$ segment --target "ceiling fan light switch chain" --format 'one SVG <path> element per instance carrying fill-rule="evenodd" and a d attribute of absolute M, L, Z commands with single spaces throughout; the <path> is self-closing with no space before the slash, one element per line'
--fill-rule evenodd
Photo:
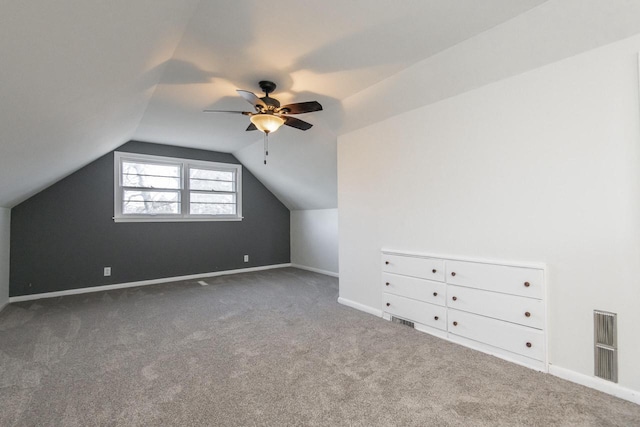
<path fill-rule="evenodd" d="M 265 132 L 264 135 L 264 162 L 265 166 L 267 164 L 268 142 L 268 132 Z"/>

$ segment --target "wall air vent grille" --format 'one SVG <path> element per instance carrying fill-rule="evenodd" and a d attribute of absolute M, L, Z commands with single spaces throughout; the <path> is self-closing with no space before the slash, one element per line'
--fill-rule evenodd
<path fill-rule="evenodd" d="M 594 313 L 594 329 L 595 363 L 595 376 L 614 382 L 618 383 L 618 374 L 617 353 L 618 349 L 617 338 L 617 314 L 595 310 Z"/>
<path fill-rule="evenodd" d="M 392 322 L 397 323 L 414 328 L 414 322 L 413 322 L 403 319 L 393 316 L 391 317 Z"/>

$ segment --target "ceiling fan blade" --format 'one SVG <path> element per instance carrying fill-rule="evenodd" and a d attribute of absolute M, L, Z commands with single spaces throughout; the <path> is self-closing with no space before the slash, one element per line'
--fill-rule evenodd
<path fill-rule="evenodd" d="M 267 107 L 265 103 L 258 96 L 251 92 L 243 90 L 237 90 L 237 93 L 255 107 L 260 106 L 264 108 L 266 108 Z"/>
<path fill-rule="evenodd" d="M 256 125 L 252 123 L 247 127 L 246 131 L 253 131 L 258 130 L 256 126 L 254 126 Z"/>
<path fill-rule="evenodd" d="M 208 113 L 233 113 L 246 115 L 250 115 L 253 113 L 241 111 L 220 110 L 213 110 L 205 109 L 207 110 L 203 110 L 203 112 Z"/>
<path fill-rule="evenodd" d="M 283 117 L 285 121 L 285 125 L 299 129 L 305 131 L 311 128 L 313 125 L 309 123 L 296 118 L 287 116 L 283 116 Z"/>
<path fill-rule="evenodd" d="M 299 114 L 323 110 L 321 104 L 316 101 L 312 101 L 308 102 L 304 102 L 285 105 L 280 108 L 279 112 L 290 114 Z"/>

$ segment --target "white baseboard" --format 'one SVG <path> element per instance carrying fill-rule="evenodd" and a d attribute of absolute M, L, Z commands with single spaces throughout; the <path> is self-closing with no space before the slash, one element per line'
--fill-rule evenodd
<path fill-rule="evenodd" d="M 383 314 L 382 310 L 371 307 L 342 297 L 338 297 L 338 302 L 343 305 L 368 313 L 374 315 L 381 318 Z"/>
<path fill-rule="evenodd" d="M 0 306 L 0 312 L 2 312 L 2 310 L 10 303 L 8 302 L 6 303 L 5 303 L 1 305 Z"/>
<path fill-rule="evenodd" d="M 564 368 L 549 364 L 548 369 L 549 374 L 605 393 L 640 405 L 640 391 L 633 390 L 599 378 L 586 375 Z M 338 303 L 373 315 L 385 318 L 383 311 L 339 296 Z M 522 364 L 519 360 L 509 360 L 512 362 Z M 537 368 L 537 370 L 546 371 L 546 368 Z M 531 368 L 530 364 L 523 364 Z M 444 336 L 440 338 L 449 339 Z M 503 356 L 497 355 L 503 358 Z M 485 350 L 480 350 L 486 352 Z"/>
<path fill-rule="evenodd" d="M 151 285 L 177 281 L 192 280 L 225 275 L 245 273 L 287 267 L 291 267 L 290 263 L 280 264 L 229 270 L 205 273 L 156 279 L 99 286 L 35 294 L 12 297 L 9 298 L 9 302 L 11 303 L 64 296 L 88 293 L 135 287 Z"/>
<path fill-rule="evenodd" d="M 291 268 L 292 267 L 309 271 L 334 277 L 339 277 L 339 274 L 337 273 L 312 267 L 310 267 L 298 264 L 291 264 Z"/>
<path fill-rule="evenodd" d="M 617 384 L 595 377 L 583 374 L 564 368 L 553 365 L 549 365 L 549 373 L 560 378 L 594 389 L 640 405 L 640 391 L 637 391 L 623 387 Z"/>

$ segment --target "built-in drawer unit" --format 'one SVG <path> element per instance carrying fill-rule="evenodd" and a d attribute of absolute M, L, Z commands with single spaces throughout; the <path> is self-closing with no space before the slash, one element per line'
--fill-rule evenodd
<path fill-rule="evenodd" d="M 544 336 L 543 332 L 537 329 L 525 327 L 478 315 L 450 309 L 448 313 L 448 332 L 460 336 L 534 359 L 542 361 L 545 353 Z"/>
<path fill-rule="evenodd" d="M 535 269 L 491 264 L 474 262 L 452 261 L 447 261 L 446 266 L 447 274 L 446 279 L 447 283 L 505 293 L 541 299 L 543 295 L 542 283 L 543 279 L 543 270 Z"/>
<path fill-rule="evenodd" d="M 428 302 L 442 306 L 446 304 L 446 284 L 442 282 L 438 282 L 390 273 L 382 273 L 382 282 L 383 292 L 396 295 Z"/>
<path fill-rule="evenodd" d="M 444 263 L 442 260 L 429 258 L 422 258 L 394 255 L 388 255 L 384 254 L 382 260 L 382 270 L 385 272 L 421 278 L 439 281 L 444 281 Z"/>
<path fill-rule="evenodd" d="M 437 329 L 446 330 L 447 325 L 446 318 L 447 311 L 445 307 L 439 306 L 408 298 L 386 293 L 383 293 L 383 302 L 386 312 L 404 319 L 420 323 Z"/>
<path fill-rule="evenodd" d="M 499 319 L 543 330 L 545 313 L 542 301 L 537 299 L 491 292 L 470 288 L 466 288 L 449 284 L 448 289 L 449 294 L 447 303 L 448 307 Z"/>
<path fill-rule="evenodd" d="M 544 265 L 523 264 L 483 260 L 479 260 L 382 250 L 381 285 L 383 318 L 397 317 L 412 322 L 416 329 L 540 370 L 547 370 L 546 341 L 546 305 L 544 275 Z"/>

